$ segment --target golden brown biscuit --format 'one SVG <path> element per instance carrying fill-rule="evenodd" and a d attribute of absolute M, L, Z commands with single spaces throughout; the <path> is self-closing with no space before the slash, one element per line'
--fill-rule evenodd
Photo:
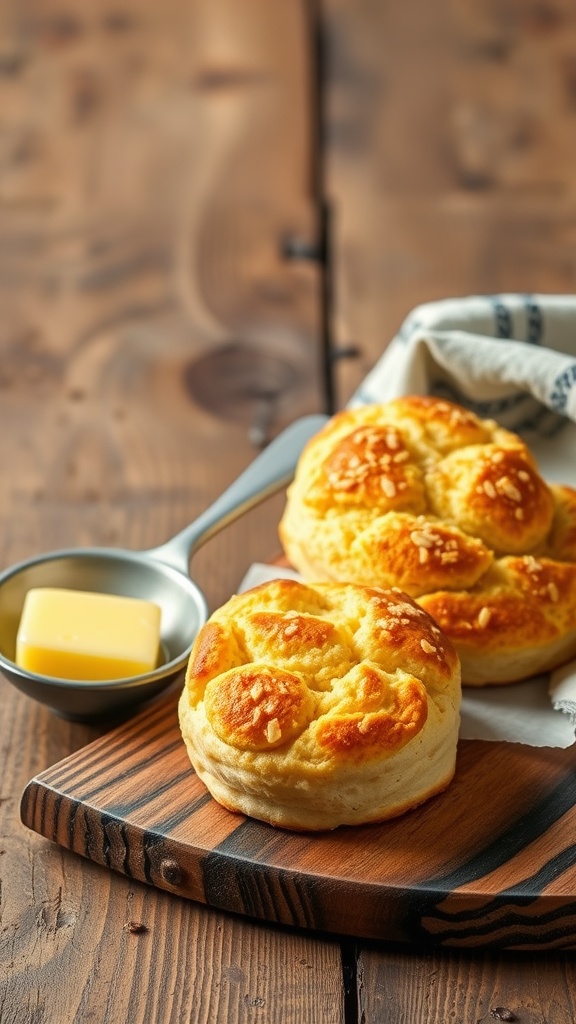
<path fill-rule="evenodd" d="M 455 651 L 428 614 L 400 590 L 373 589 L 346 584 L 321 584 L 313 587 L 291 580 L 276 580 L 234 597 L 215 613 L 200 632 L 191 656 L 179 708 L 180 726 L 192 765 L 215 799 L 228 808 L 277 825 L 296 830 L 319 830 L 378 821 L 403 813 L 446 787 L 454 772 L 461 695 L 459 662 Z"/>
<path fill-rule="evenodd" d="M 421 597 L 418 601 L 433 617 L 451 639 L 458 651 L 462 662 L 462 676 L 469 685 L 479 685 L 507 683 L 553 669 L 576 656 L 576 565 L 529 556 L 505 556 L 495 562 L 480 584 L 469 591 L 443 591 Z"/>
<path fill-rule="evenodd" d="M 530 551 L 546 537 L 551 527 L 554 513 L 554 505 L 551 491 L 538 474 L 527 449 L 517 447 L 509 448 L 492 444 L 468 446 L 441 459 L 427 475 L 427 490 L 430 510 L 434 514 L 448 521 L 457 523 L 462 530 L 480 539 L 496 553 L 519 553 Z"/>
<path fill-rule="evenodd" d="M 333 417 L 303 451 L 280 525 L 280 539 L 290 563 L 308 580 L 348 581 L 369 586 L 398 586 L 417 599 L 436 617 L 461 656 L 463 682 L 478 685 L 511 682 L 562 663 L 576 653 L 576 611 L 572 582 L 576 585 L 576 490 L 545 484 L 527 447 L 517 435 L 450 402 L 427 396 L 409 396 L 386 403 L 348 410 Z M 510 573 L 507 558 L 526 555 L 547 559 L 558 596 L 546 613 L 521 585 L 522 573 Z M 476 628 L 476 617 L 498 590 L 500 605 L 508 602 L 509 615 L 493 615 L 491 629 Z M 532 626 L 528 626 L 527 605 L 534 608 Z M 554 563 L 558 563 L 562 586 L 556 582 Z"/>

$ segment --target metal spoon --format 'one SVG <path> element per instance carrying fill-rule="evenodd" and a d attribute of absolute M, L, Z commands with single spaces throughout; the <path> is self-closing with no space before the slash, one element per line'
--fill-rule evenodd
<path fill-rule="evenodd" d="M 327 422 L 325 415 L 312 415 L 295 421 L 264 450 L 220 497 L 192 523 L 163 545 L 143 552 L 106 548 L 67 549 L 41 555 L 15 565 L 0 574 L 0 670 L 12 683 L 29 696 L 47 705 L 64 717 L 84 721 L 123 711 L 130 705 L 144 702 L 171 684 L 185 668 L 195 637 L 208 616 L 208 609 L 203 593 L 189 575 L 189 559 L 209 538 L 267 497 L 289 483 L 304 445 Z M 28 590 L 39 587 L 59 587 L 139 597 L 156 602 L 162 609 L 161 643 L 165 662 L 150 673 L 126 679 L 98 682 L 82 682 L 38 675 L 25 670 L 15 664 L 16 638 L 25 596 Z"/>

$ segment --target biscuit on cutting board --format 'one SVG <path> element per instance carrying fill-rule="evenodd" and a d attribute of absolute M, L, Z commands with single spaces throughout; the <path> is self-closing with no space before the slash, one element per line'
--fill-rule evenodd
<path fill-rule="evenodd" d="M 179 708 L 180 727 L 192 765 L 214 798 L 225 807 L 278 826 L 305 831 L 376 822 L 403 813 L 447 787 L 454 773 L 461 697 L 459 658 L 428 614 L 402 592 L 343 584 L 308 585 L 282 578 L 262 585 L 232 598 L 212 615 L 200 632 L 191 655 Z"/>
<path fill-rule="evenodd" d="M 549 486 L 541 476 L 531 452 L 518 435 L 451 402 L 429 396 L 407 396 L 379 405 L 369 405 L 337 413 L 308 444 L 301 456 L 279 528 L 283 549 L 291 565 L 308 581 L 347 581 L 367 586 L 398 587 L 412 596 L 432 615 L 454 645 L 462 661 L 462 682 L 472 685 L 507 684 L 559 666 L 576 654 L 576 490 L 567 486 Z"/>

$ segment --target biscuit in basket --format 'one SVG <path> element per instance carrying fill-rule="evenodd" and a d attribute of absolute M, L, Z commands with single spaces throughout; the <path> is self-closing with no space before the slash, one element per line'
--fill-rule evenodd
<path fill-rule="evenodd" d="M 434 617 L 461 656 L 463 683 L 474 685 L 509 683 L 558 666 L 576 654 L 576 491 L 568 487 L 548 486 L 540 475 L 531 452 L 517 435 L 451 402 L 427 396 L 407 396 L 389 402 L 348 410 L 334 416 L 302 453 L 280 525 L 280 538 L 289 562 L 308 580 L 347 581 L 370 586 L 397 586 L 416 598 Z"/>
<path fill-rule="evenodd" d="M 456 653 L 428 614 L 403 592 L 341 584 L 305 585 L 293 580 L 275 580 L 236 596 L 214 613 L 198 635 L 190 660 L 178 710 L 181 730 L 192 765 L 214 798 L 227 808 L 293 830 L 313 831 L 380 821 L 407 811 L 447 787 L 454 773 L 461 696 L 459 663 Z"/>

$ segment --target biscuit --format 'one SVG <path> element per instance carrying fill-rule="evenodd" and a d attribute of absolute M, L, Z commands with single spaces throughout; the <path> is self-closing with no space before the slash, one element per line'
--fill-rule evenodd
<path fill-rule="evenodd" d="M 289 562 L 307 580 L 347 581 L 368 586 L 399 587 L 415 598 L 433 615 L 454 645 L 462 661 L 462 682 L 472 685 L 509 683 L 557 666 L 576 654 L 576 491 L 569 487 L 549 486 L 541 476 L 531 452 L 517 435 L 451 402 L 427 396 L 407 396 L 389 402 L 347 410 L 334 416 L 302 453 L 279 528 L 281 543 Z M 549 587 L 525 587 L 524 556 L 540 559 Z"/>
<path fill-rule="evenodd" d="M 226 808 L 292 830 L 315 831 L 379 821 L 399 815 L 446 788 L 454 773 L 461 695 L 459 662 L 456 652 L 427 613 L 402 591 L 326 583 L 313 586 L 283 579 L 264 584 L 231 599 L 212 615 L 200 632 L 191 655 L 179 707 L 180 726 L 191 763 L 213 797 Z"/>

